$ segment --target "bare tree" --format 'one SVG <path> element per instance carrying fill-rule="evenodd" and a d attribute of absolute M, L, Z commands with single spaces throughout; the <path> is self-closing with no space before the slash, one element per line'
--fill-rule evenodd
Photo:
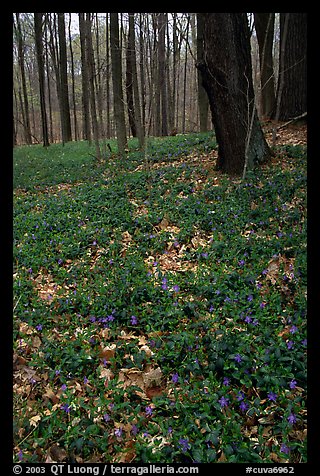
<path fill-rule="evenodd" d="M 60 79 L 61 108 L 62 141 L 67 142 L 72 140 L 70 112 L 69 98 L 68 85 L 67 62 L 67 52 L 66 43 L 65 24 L 64 13 L 58 13 L 58 24 L 59 46 Z"/>
<path fill-rule="evenodd" d="M 120 156 L 124 156 L 127 148 L 127 143 L 124 108 L 122 81 L 122 75 L 121 52 L 119 41 L 119 26 L 118 13 L 110 13 L 110 40 L 111 54 L 112 76 L 114 103 L 114 111 L 116 123 L 116 128 L 118 149 Z"/>
<path fill-rule="evenodd" d="M 37 58 L 38 68 L 39 85 L 40 97 L 41 117 L 42 131 L 43 143 L 44 147 L 50 146 L 49 145 L 48 131 L 47 122 L 46 106 L 45 93 L 45 76 L 44 69 L 43 46 L 42 30 L 43 24 L 43 13 L 34 13 L 35 42 Z"/>
<path fill-rule="evenodd" d="M 142 123 L 141 110 L 139 89 L 138 84 L 138 80 L 136 58 L 135 35 L 134 13 L 129 13 L 129 22 L 128 45 L 128 51 L 130 49 L 129 60 L 131 64 L 131 74 L 133 90 L 134 101 L 135 119 L 136 130 L 139 142 L 139 147 L 143 149 L 144 143 L 144 131 Z"/>
<path fill-rule="evenodd" d="M 250 48 L 250 37 L 246 13 L 202 13 L 204 24 L 204 61 L 197 64 L 202 74 L 203 83 L 208 95 L 218 146 L 218 168 L 227 173 L 237 175 L 269 159 L 270 151 L 263 134 L 255 109 Z"/>
<path fill-rule="evenodd" d="M 287 120 L 299 116 L 307 111 L 307 13 L 280 13 L 280 47 L 279 76 L 277 90 L 277 111 L 274 113 L 278 120 Z"/>
<path fill-rule="evenodd" d="M 276 103 L 275 98 L 275 86 L 273 62 L 273 43 L 274 29 L 275 13 L 254 13 L 255 28 L 258 42 L 259 50 L 260 72 L 261 96 L 261 109 L 262 117 L 266 119 L 271 117 L 274 112 Z"/>
<path fill-rule="evenodd" d="M 79 31 L 80 37 L 81 59 L 81 69 L 82 91 L 82 121 L 83 139 L 87 140 L 91 143 L 90 113 L 89 92 L 88 88 L 89 78 L 88 68 L 87 47 L 86 27 L 85 20 L 85 13 L 79 13 Z"/>

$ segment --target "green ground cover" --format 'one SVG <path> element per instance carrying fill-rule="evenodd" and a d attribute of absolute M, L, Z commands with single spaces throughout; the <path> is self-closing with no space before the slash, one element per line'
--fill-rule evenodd
<path fill-rule="evenodd" d="M 211 134 L 191 134 L 148 140 L 148 164 L 132 139 L 126 161 L 121 161 L 112 154 L 100 165 L 93 156 L 95 151 L 85 142 L 52 145 L 47 149 L 36 145 L 14 148 L 14 461 L 35 462 L 259 462 L 306 462 L 306 288 L 306 149 L 301 146 L 280 147 L 271 164 L 249 174 L 244 181 L 223 175 L 214 170 L 216 144 Z"/>

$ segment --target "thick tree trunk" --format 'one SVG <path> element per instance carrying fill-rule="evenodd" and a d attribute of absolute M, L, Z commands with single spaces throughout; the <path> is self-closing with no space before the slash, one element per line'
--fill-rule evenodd
<path fill-rule="evenodd" d="M 252 169 L 255 165 L 266 161 L 270 156 L 270 151 L 265 139 L 258 119 L 254 101 L 254 94 L 252 82 L 252 73 L 249 31 L 246 13 L 203 13 L 204 27 L 204 61 L 198 65 L 202 74 L 203 85 L 207 92 L 215 131 L 219 149 L 217 167 L 230 175 L 239 175 L 246 169 Z"/>

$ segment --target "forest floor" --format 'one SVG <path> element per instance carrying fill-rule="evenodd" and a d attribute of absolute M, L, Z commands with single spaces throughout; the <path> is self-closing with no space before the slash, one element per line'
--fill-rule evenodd
<path fill-rule="evenodd" d="M 307 281 L 306 126 L 292 124 L 278 131 L 274 157 L 270 163 L 248 174 L 245 180 L 231 178 L 214 170 L 218 146 L 212 133 L 148 139 L 148 161 L 138 150 L 136 141 L 131 139 L 126 161 L 120 162 L 113 153 L 100 165 L 94 158 L 93 147 L 84 142 L 51 145 L 47 150 L 40 146 L 22 146 L 14 149 L 14 438 L 13 460 L 17 462 L 78 462 L 173 463 L 230 462 L 295 463 L 307 461 L 306 357 Z M 272 136 L 268 123 L 265 128 L 268 141 Z"/>

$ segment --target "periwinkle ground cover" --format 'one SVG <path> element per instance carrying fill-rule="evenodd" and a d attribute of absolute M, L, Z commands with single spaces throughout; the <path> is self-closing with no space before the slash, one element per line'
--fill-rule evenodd
<path fill-rule="evenodd" d="M 53 145 L 46 150 L 39 147 L 21 147 L 14 151 L 14 344 L 15 364 L 14 387 L 14 461 L 51 461 L 53 452 L 57 461 L 82 462 L 304 462 L 306 457 L 306 151 L 292 147 L 284 149 L 287 157 L 248 175 L 243 182 L 217 173 L 205 163 L 205 158 L 216 146 L 210 133 L 149 140 L 150 170 L 145 170 L 143 157 L 131 142 L 127 162 L 115 166 L 113 157 L 102 166 L 90 159 L 88 143 L 70 143 L 65 146 Z"/>

